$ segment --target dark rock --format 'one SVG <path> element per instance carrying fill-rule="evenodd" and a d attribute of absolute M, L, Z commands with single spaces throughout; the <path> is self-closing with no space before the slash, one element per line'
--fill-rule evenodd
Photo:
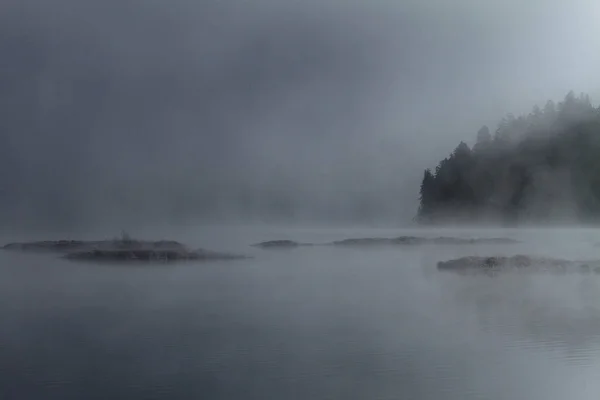
<path fill-rule="evenodd" d="M 303 244 L 290 240 L 273 240 L 271 241 L 267 241 L 259 243 L 253 245 L 251 246 L 264 248 L 266 249 L 279 248 L 293 248 L 305 245 L 307 245 L 308 244 Z"/>
<path fill-rule="evenodd" d="M 593 272 L 600 271 L 600 261 L 574 261 L 559 259 L 522 255 L 517 255 L 508 257 L 504 256 L 492 257 L 466 257 L 445 261 L 441 261 L 437 263 L 437 268 L 441 270 L 461 272 L 468 271 L 501 270 L 521 269 L 536 270 L 568 271 L 581 272 Z"/>
<path fill-rule="evenodd" d="M 42 241 L 18 243 L 13 243 L 6 245 L 2 249 L 27 252 L 46 252 L 62 254 L 64 258 L 72 260 L 82 260 L 102 262 L 122 262 L 139 261 L 148 262 L 152 261 L 209 260 L 226 260 L 247 258 L 243 256 L 202 250 L 191 251 L 184 245 L 176 241 L 167 240 L 153 241 L 135 240 L 124 234 L 121 239 L 93 241 L 72 240 Z"/>
<path fill-rule="evenodd" d="M 7 250 L 30 252 L 67 252 L 80 249 L 87 248 L 94 245 L 96 242 L 89 242 L 78 240 L 59 240 L 57 241 L 41 241 L 17 243 L 10 243 L 2 247 L 2 249 Z"/>
<path fill-rule="evenodd" d="M 468 238 L 446 237 L 439 237 L 431 239 L 431 243 L 436 244 L 448 244 L 452 245 L 473 244 L 515 244 L 520 242 L 516 240 L 508 238 Z"/>
<path fill-rule="evenodd" d="M 64 257 L 70 260 L 102 262 L 167 262 L 191 260 L 206 261 L 229 260 L 242 259 L 247 257 L 233 254 L 214 252 L 203 250 L 190 251 L 177 249 L 94 249 L 92 250 L 75 252 L 64 255 Z"/>
<path fill-rule="evenodd" d="M 76 251 L 95 250 L 93 249 L 104 250 L 133 249 L 143 250 L 141 249 L 151 250 L 149 249 L 178 250 L 183 251 L 187 248 L 182 244 L 175 241 L 167 241 L 163 240 L 159 241 L 123 240 L 118 239 L 116 240 L 106 240 L 94 241 L 72 240 L 42 241 L 15 243 L 6 244 L 2 249 L 7 250 L 30 252 L 41 252 L 68 253 Z"/>
<path fill-rule="evenodd" d="M 369 246 L 388 245 L 393 244 L 394 239 L 384 238 L 352 238 L 350 239 L 346 239 L 338 241 L 335 241 L 329 244 L 339 246 Z"/>
<path fill-rule="evenodd" d="M 430 243 L 432 242 L 432 239 L 422 237 L 408 236 L 401 236 L 390 240 L 392 244 L 401 245 L 420 245 Z"/>
<path fill-rule="evenodd" d="M 290 240 L 275 240 L 258 243 L 252 246 L 268 249 L 273 248 L 293 248 L 301 246 L 342 246 L 353 247 L 384 246 L 401 245 L 405 246 L 416 245 L 455 245 L 478 244 L 511 244 L 520 243 L 516 240 L 507 238 L 475 238 L 437 237 L 431 238 L 427 237 L 409 236 L 402 236 L 394 238 L 350 238 L 321 244 L 307 243 L 300 243 Z"/>
<path fill-rule="evenodd" d="M 361 238 L 347 239 L 330 243 L 333 245 L 360 246 L 398 245 L 453 245 L 476 244 L 510 244 L 519 243 L 516 240 L 507 238 L 468 238 L 446 237 L 436 237 L 432 238 L 413 236 L 402 236 L 394 238 Z"/>

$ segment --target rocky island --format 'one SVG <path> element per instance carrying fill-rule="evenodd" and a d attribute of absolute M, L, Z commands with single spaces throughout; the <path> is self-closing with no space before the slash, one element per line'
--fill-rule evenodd
<path fill-rule="evenodd" d="M 487 244 L 515 244 L 520 242 L 516 240 L 508 238 L 480 238 L 440 237 L 399 236 L 394 238 L 379 238 L 375 237 L 369 238 L 352 238 L 318 244 L 316 243 L 302 243 L 289 240 L 275 240 L 267 241 L 255 244 L 253 246 L 265 249 L 285 249 L 294 248 L 302 246 L 323 246 L 358 247 L 389 246 L 433 245 L 464 245 Z"/>
<path fill-rule="evenodd" d="M 251 245 L 254 247 L 259 247 L 265 249 L 280 249 L 295 248 L 301 246 L 309 246 L 313 244 L 300 243 L 295 241 L 289 240 L 269 240 L 271 241 L 266 241 L 258 243 Z"/>
<path fill-rule="evenodd" d="M 201 249 L 191 250 L 186 246 L 176 241 L 166 240 L 153 241 L 132 239 L 124 233 L 120 239 L 90 241 L 82 240 L 65 240 L 20 242 L 10 243 L 2 247 L 3 250 L 33 253 L 47 253 L 60 254 L 64 259 L 86 261 L 109 262 L 129 262 L 133 261 L 140 262 L 163 261 L 161 262 L 190 260 L 206 261 L 213 260 L 228 260 L 246 258 L 245 256 L 233 254 L 216 252 Z"/>
<path fill-rule="evenodd" d="M 437 269 L 443 271 L 449 271 L 465 273 L 469 272 L 522 270 L 533 271 L 568 272 L 600 273 L 600 260 L 586 261 L 577 261 L 553 258 L 531 256 L 525 255 L 516 255 L 512 256 L 499 256 L 485 257 L 473 256 L 438 262 Z"/>

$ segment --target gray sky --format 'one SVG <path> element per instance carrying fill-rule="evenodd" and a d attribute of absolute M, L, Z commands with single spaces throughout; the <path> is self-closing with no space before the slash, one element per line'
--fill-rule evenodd
<path fill-rule="evenodd" d="M 594 101 L 600 96 L 600 31 L 595 26 L 600 16 L 600 7 L 595 0 L 386 1 L 165 0 L 4 0 L 0 8 L 0 176 L 3 181 L 1 216 L 6 223 L 94 223 L 130 217 L 134 221 L 152 218 L 169 220 L 194 214 L 201 218 L 264 216 L 282 208 L 296 219 L 343 220 L 362 213 L 365 220 L 406 221 L 415 214 L 421 169 L 432 166 L 461 140 L 472 141 L 481 124 L 493 125 L 507 112 L 521 114 L 549 99 L 559 100 L 570 90 L 589 92 Z"/>

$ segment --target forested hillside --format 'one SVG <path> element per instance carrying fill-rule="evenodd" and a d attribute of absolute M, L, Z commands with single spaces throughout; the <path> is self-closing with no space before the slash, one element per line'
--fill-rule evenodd
<path fill-rule="evenodd" d="M 420 204 L 417 219 L 424 223 L 459 222 L 551 222 L 557 220 L 579 222 L 594 222 L 600 219 L 600 108 L 595 108 L 591 103 L 588 95 L 577 96 L 570 91 L 563 100 L 557 104 L 549 100 L 544 108 L 534 107 L 531 113 L 517 117 L 510 114 L 503 118 L 493 133 L 486 125 L 478 131 L 475 144 L 471 148 L 462 141 L 449 156 L 441 161 L 434 170 L 425 170 L 420 190 Z"/>

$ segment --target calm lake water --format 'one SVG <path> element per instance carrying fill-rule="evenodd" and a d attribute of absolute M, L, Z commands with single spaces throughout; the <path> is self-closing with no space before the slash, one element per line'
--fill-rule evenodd
<path fill-rule="evenodd" d="M 427 400 L 506 399 L 600 399 L 600 276 L 569 274 L 503 274 L 496 276 L 461 276 L 436 271 L 435 262 L 465 255 L 533 254 L 573 258 L 600 258 L 600 230 L 400 230 L 244 228 L 190 228 L 158 235 L 143 231 L 143 238 L 176 238 L 194 247 L 241 252 L 257 256 L 252 260 L 145 267 L 122 267 L 72 263 L 46 255 L 0 254 L 0 399 L 260 399 L 423 399 Z M 267 252 L 247 245 L 259 241 L 279 238 L 318 242 L 354 237 L 390 237 L 403 234 L 474 237 L 513 237 L 524 241 L 517 245 L 456 246 L 362 249 L 317 247 Z"/>

